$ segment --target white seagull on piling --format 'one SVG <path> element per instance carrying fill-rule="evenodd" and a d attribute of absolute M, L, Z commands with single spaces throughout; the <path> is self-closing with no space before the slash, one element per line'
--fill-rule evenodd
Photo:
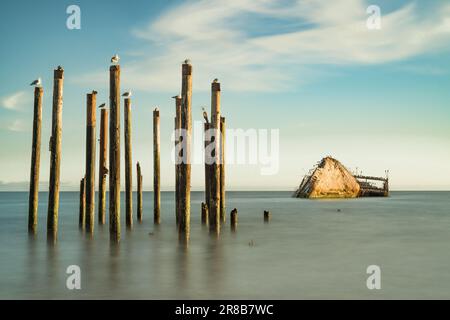
<path fill-rule="evenodd" d="M 41 84 L 41 79 L 39 76 L 39 78 L 33 81 L 30 85 L 31 86 L 40 86 Z"/>
<path fill-rule="evenodd" d="M 209 124 L 208 115 L 204 107 L 202 107 L 203 115 L 204 120 L 205 118 L 206 124 Z"/>
<path fill-rule="evenodd" d="M 132 95 L 131 91 L 129 91 L 124 93 L 123 92 L 122 97 L 128 98 L 132 96 Z"/>
<path fill-rule="evenodd" d="M 120 58 L 116 53 L 111 59 L 111 63 L 116 64 L 119 62 Z"/>

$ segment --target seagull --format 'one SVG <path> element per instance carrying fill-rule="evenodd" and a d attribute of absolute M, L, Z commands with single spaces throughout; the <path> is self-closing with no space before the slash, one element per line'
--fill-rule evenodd
<path fill-rule="evenodd" d="M 216 77 L 213 81 L 213 83 L 218 83 L 218 79 Z"/>
<path fill-rule="evenodd" d="M 159 108 L 157 107 L 153 110 L 155 111 L 159 111 Z"/>
<path fill-rule="evenodd" d="M 105 107 L 106 105 L 107 104 L 103 103 L 101 105 L 100 104 L 98 108 L 100 109 Z"/>
<path fill-rule="evenodd" d="M 191 63 L 190 59 L 185 59 L 184 62 L 186 64 L 190 64 Z"/>
<path fill-rule="evenodd" d="M 203 113 L 203 117 L 205 120 L 207 124 L 209 124 L 208 115 L 204 107 L 202 107 Z"/>
<path fill-rule="evenodd" d="M 118 63 L 120 59 L 118 55 L 116 53 L 111 59 L 111 63 L 116 64 Z"/>
<path fill-rule="evenodd" d="M 171 97 L 174 99 L 181 98 L 180 95 L 176 95 L 176 96 Z"/>
<path fill-rule="evenodd" d="M 131 91 L 129 91 L 124 93 L 123 92 L 122 97 L 128 98 L 132 96 L 132 95 Z"/>
<path fill-rule="evenodd" d="M 92 92 L 93 95 L 96 95 L 98 92 L 94 90 Z"/>
<path fill-rule="evenodd" d="M 33 81 L 30 85 L 31 86 L 40 86 L 41 84 L 41 79 L 39 76 L 39 78 Z"/>

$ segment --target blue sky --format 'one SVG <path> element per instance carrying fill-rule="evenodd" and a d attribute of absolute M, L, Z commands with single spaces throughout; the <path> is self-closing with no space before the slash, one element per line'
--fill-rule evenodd
<path fill-rule="evenodd" d="M 350 169 L 357 168 L 370 175 L 381 175 L 389 168 L 393 189 L 450 189 L 450 58 L 450 5 L 443 1 L 367 1 L 362 0 L 234 1 L 55 1 L 43 0 L 36 6 L 27 1 L 5 1 L 0 17 L 3 44 L 0 56 L 2 63 L 0 97 L 0 189 L 27 187 L 30 163 L 33 89 L 27 85 L 39 76 L 43 79 L 44 95 L 41 169 L 41 181 L 48 181 L 48 158 L 47 145 L 51 123 L 52 70 L 59 64 L 65 68 L 63 120 L 63 147 L 61 179 L 65 188 L 76 187 L 84 172 L 85 94 L 94 89 L 99 91 L 98 102 L 107 101 L 109 58 L 117 52 L 121 57 L 122 91 L 133 90 L 133 160 L 143 164 L 144 185 L 150 191 L 152 178 L 152 109 L 158 105 L 161 111 L 162 179 L 164 189 L 172 189 L 174 179 L 170 155 L 174 108 L 172 96 L 180 92 L 180 62 L 190 57 L 194 68 L 193 119 L 201 121 L 201 106 L 210 106 L 210 81 L 217 77 L 222 82 L 222 110 L 229 128 L 280 129 L 280 169 L 277 175 L 261 176 L 259 165 L 229 165 L 228 170 L 229 189 L 294 189 L 304 173 L 324 155 L 333 155 Z M 74 3 L 81 8 L 81 30 L 66 29 L 66 8 Z M 370 3 L 381 7 L 381 30 L 368 30 L 366 9 Z M 193 165 L 193 188 L 202 189 L 203 170 L 201 165 Z"/>

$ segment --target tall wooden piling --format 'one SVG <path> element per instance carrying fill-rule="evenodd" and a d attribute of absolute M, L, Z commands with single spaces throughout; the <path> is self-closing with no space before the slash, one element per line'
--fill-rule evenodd
<path fill-rule="evenodd" d="M 154 200 L 154 224 L 160 224 L 160 113 L 157 107 L 153 112 L 153 146 L 154 178 L 153 184 Z"/>
<path fill-rule="evenodd" d="M 211 172 L 212 166 L 210 162 L 211 158 L 210 154 L 208 154 L 208 147 L 210 143 L 211 136 L 210 135 L 210 127 L 211 127 L 209 122 L 205 122 L 204 125 L 204 149 L 205 147 L 204 161 L 205 173 L 204 171 L 205 181 L 205 202 L 207 207 L 210 208 L 210 202 L 211 192 L 210 188 L 211 182 Z"/>
<path fill-rule="evenodd" d="M 99 164 L 99 175 L 98 198 L 98 221 L 100 225 L 104 225 L 106 221 L 106 176 L 108 172 L 107 165 L 107 147 L 108 117 L 108 109 L 102 109 L 101 112 L 100 137 Z"/>
<path fill-rule="evenodd" d="M 79 214 L 79 229 L 84 231 L 85 227 L 86 215 L 86 205 L 85 178 L 84 178 L 80 180 L 80 185 Z"/>
<path fill-rule="evenodd" d="M 220 147 L 220 83 L 215 79 L 211 85 L 211 127 L 214 137 L 212 142 L 213 146 L 213 162 L 211 166 L 210 191 L 209 219 L 210 231 L 219 234 L 220 232 L 220 225 L 221 221 L 220 216 Z"/>
<path fill-rule="evenodd" d="M 142 184 L 143 180 L 141 172 L 141 167 L 139 162 L 138 161 L 136 165 L 137 173 L 137 219 L 139 223 L 141 223 L 143 219 L 143 207 L 142 188 Z"/>
<path fill-rule="evenodd" d="M 179 199 L 180 179 L 180 171 L 179 166 L 180 168 L 179 161 L 178 146 L 180 142 L 181 118 L 181 96 L 174 96 L 176 105 L 175 128 L 175 184 L 175 205 L 176 225 L 178 226 L 180 218 L 180 203 Z"/>
<path fill-rule="evenodd" d="M 43 87 L 35 87 L 34 92 L 34 102 L 33 125 L 32 147 L 30 176 L 29 199 L 29 209 L 28 230 L 30 234 L 34 234 L 37 232 L 38 212 L 38 200 L 39 184 L 40 162 L 41 133 L 42 113 L 42 109 Z"/>
<path fill-rule="evenodd" d="M 190 195 L 191 173 L 191 133 L 192 129 L 191 110 L 192 88 L 192 66 L 187 59 L 182 66 L 182 91 L 181 95 L 182 101 L 181 107 L 182 151 L 183 160 L 179 167 L 180 173 L 180 188 L 179 192 L 180 202 L 180 213 L 179 230 L 180 240 L 186 242 L 189 240 L 190 234 Z"/>
<path fill-rule="evenodd" d="M 131 98 L 125 98 L 124 103 L 124 127 L 125 133 L 125 190 L 126 224 L 127 228 L 131 228 L 133 224 L 132 211 L 133 207 L 132 202 L 132 146 L 131 137 L 132 133 L 131 114 Z"/>
<path fill-rule="evenodd" d="M 238 213 L 236 208 L 235 208 L 231 211 L 230 216 L 230 221 L 231 229 L 232 231 L 236 231 L 238 222 Z"/>
<path fill-rule="evenodd" d="M 94 232 L 95 210 L 95 177 L 96 137 L 96 96 L 97 92 L 93 91 L 92 93 L 87 94 L 87 107 L 86 140 L 86 177 L 85 181 L 86 199 L 86 231 L 92 234 Z"/>
<path fill-rule="evenodd" d="M 50 145 L 50 167 L 49 190 L 49 194 L 47 218 L 47 238 L 49 242 L 55 242 L 57 239 L 58 224 L 59 202 L 60 180 L 61 148 L 62 122 L 63 92 L 64 69 L 59 65 L 54 71 L 53 95 L 52 116 L 52 127 Z"/>
<path fill-rule="evenodd" d="M 109 159 L 109 168 L 110 172 L 109 177 L 109 209 L 110 215 L 109 219 L 110 231 L 110 236 L 111 240 L 116 242 L 120 241 L 120 65 L 112 65 L 110 69 L 110 126 L 109 130 L 110 136 Z"/>
<path fill-rule="evenodd" d="M 226 139 L 225 141 L 226 125 L 225 118 L 221 116 L 220 121 L 220 212 L 221 222 L 225 224 L 226 218 L 226 203 L 225 198 L 226 200 L 225 179 L 225 151 Z"/>

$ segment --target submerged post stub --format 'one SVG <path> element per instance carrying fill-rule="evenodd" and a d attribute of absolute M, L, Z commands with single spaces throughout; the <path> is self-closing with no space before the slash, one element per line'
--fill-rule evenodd
<path fill-rule="evenodd" d="M 267 223 L 271 220 L 271 215 L 270 211 L 264 210 L 264 222 Z"/>
<path fill-rule="evenodd" d="M 236 231 L 237 227 L 238 219 L 238 212 L 236 208 L 235 207 L 232 211 L 231 209 L 230 215 L 231 229 L 232 231 Z"/>
<path fill-rule="evenodd" d="M 208 225 L 208 217 L 209 213 L 208 206 L 205 202 L 202 202 L 201 205 L 201 219 L 202 225 Z"/>

